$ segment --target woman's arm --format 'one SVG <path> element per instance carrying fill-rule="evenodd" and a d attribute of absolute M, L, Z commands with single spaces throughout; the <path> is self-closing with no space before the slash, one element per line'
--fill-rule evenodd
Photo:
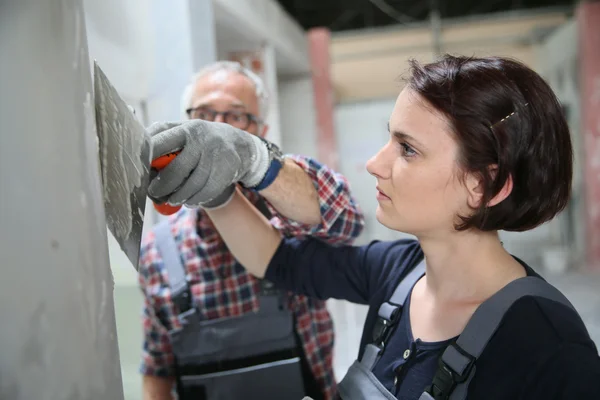
<path fill-rule="evenodd" d="M 226 205 L 216 209 L 206 209 L 207 213 L 229 249 L 234 256 L 249 272 L 258 277 L 263 277 L 270 261 L 282 240 L 281 235 L 257 209 L 236 189 L 234 195 Z"/>
<path fill-rule="evenodd" d="M 383 280 L 398 277 L 403 270 L 405 261 L 413 258 L 418 247 L 414 241 L 383 242 L 373 242 L 368 245 L 359 247 L 347 245 L 335 246 L 314 238 L 298 239 L 282 239 L 280 233 L 268 223 L 270 222 L 237 190 L 229 203 L 219 209 L 207 210 L 208 214 L 234 257 L 252 274 L 259 277 L 264 277 L 283 289 L 321 299 L 336 298 L 358 303 L 368 303 L 373 292 L 381 288 Z"/>

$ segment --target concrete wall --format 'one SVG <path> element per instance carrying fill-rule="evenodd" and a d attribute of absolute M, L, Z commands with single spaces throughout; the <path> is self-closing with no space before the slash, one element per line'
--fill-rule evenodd
<path fill-rule="evenodd" d="M 0 1 L 0 74 L 2 81 L 0 96 L 0 220 L 2 267 L 0 286 L 0 398 L 14 400 L 47 399 L 123 399 L 113 300 L 113 281 L 109 266 L 105 220 L 103 209 L 90 70 L 83 8 L 80 0 L 66 0 L 59 2 L 21 0 L 17 2 Z"/>

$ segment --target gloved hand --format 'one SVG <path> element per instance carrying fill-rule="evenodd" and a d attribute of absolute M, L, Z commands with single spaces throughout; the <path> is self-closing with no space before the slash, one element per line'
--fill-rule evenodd
<path fill-rule="evenodd" d="M 184 122 L 154 124 L 147 129 L 151 139 L 153 159 L 173 151 L 181 150 L 177 157 L 172 161 L 151 180 L 148 190 L 150 196 L 173 205 L 183 204 L 193 207 L 215 208 L 224 204 L 232 197 L 237 181 L 250 188 L 260 184 L 269 166 L 269 157 L 267 146 L 258 137 L 224 123 L 193 120 Z"/>

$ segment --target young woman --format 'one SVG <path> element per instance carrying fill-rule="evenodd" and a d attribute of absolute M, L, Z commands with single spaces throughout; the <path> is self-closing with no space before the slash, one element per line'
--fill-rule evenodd
<path fill-rule="evenodd" d="M 519 62 L 501 58 L 472 58 L 445 56 L 439 61 L 424 65 L 412 62 L 411 72 L 389 119 L 389 142 L 367 163 L 367 170 L 376 178 L 377 220 L 388 228 L 415 235 L 418 240 L 376 241 L 362 247 L 328 245 L 312 237 L 304 240 L 283 238 L 238 191 L 222 206 L 208 213 L 235 257 L 253 274 L 270 280 L 279 287 L 321 299 L 336 298 L 370 305 L 358 357 L 365 358 L 365 350 L 389 323 L 379 317 L 403 278 L 424 260 L 425 272 L 409 289 L 400 313 L 394 315 L 393 325 L 377 357 L 363 373 L 373 387 L 359 395 L 355 371 L 340 384 L 342 398 L 418 399 L 433 382 L 441 354 L 461 333 L 479 306 L 510 283 L 527 276 L 541 278 L 527 265 L 507 252 L 498 238 L 498 230 L 527 231 L 551 219 L 567 205 L 571 189 L 572 153 L 569 129 L 554 93 L 538 74 Z M 562 302 L 536 296 L 520 298 L 504 315 L 503 320 L 475 364 L 468 387 L 467 399 L 568 399 L 599 398 L 600 364 L 598 353 L 577 313 Z"/>

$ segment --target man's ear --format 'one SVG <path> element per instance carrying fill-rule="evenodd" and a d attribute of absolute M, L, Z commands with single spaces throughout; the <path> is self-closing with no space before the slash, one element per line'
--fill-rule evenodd
<path fill-rule="evenodd" d="M 269 127 L 267 124 L 264 124 L 262 127 L 260 133 L 259 131 L 259 136 L 262 138 L 266 138 L 266 137 Z"/>
<path fill-rule="evenodd" d="M 472 208 L 478 208 L 482 200 L 484 192 L 484 179 L 478 174 L 469 173 L 466 180 L 466 185 L 468 192 L 468 205 Z M 488 202 L 487 206 L 490 207 L 497 205 L 509 196 L 513 188 L 513 182 L 512 175 L 509 175 L 501 190 Z M 496 174 L 498 168 L 496 164 L 489 167 L 490 173 L 493 178 Z"/>

